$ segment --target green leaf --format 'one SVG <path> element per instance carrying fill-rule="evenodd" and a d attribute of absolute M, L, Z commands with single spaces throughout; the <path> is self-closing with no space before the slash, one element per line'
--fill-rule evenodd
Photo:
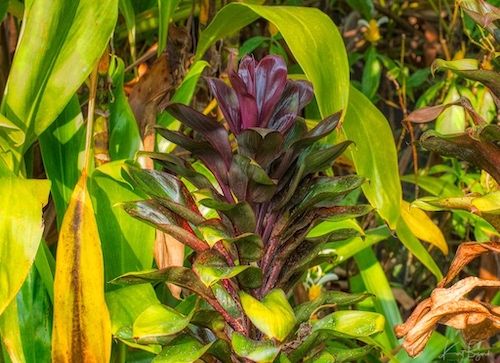
<path fill-rule="evenodd" d="M 371 44 L 365 53 L 364 57 L 365 59 L 365 65 L 363 69 L 361 88 L 363 93 L 368 99 L 373 100 L 379 88 L 382 71 L 382 66 L 377 56 L 376 48 Z"/>
<path fill-rule="evenodd" d="M 334 291 L 326 291 L 314 300 L 303 303 L 295 308 L 294 309 L 296 317 L 296 329 L 292 330 L 292 332 L 297 329 L 300 324 L 309 320 L 312 313 L 322 306 L 324 305 L 329 306 L 333 305 L 340 306 L 348 306 L 356 304 L 373 295 L 366 293 L 360 293 L 350 294 Z"/>
<path fill-rule="evenodd" d="M 172 335 L 185 329 L 191 320 L 192 314 L 185 316 L 176 311 L 172 308 L 161 304 L 153 304 L 144 310 L 137 318 L 134 322 L 132 327 L 134 339 L 139 343 L 149 343 L 160 337 L 165 336 Z"/>
<path fill-rule="evenodd" d="M 9 138 L 9 139 L 13 141 L 15 146 L 19 146 L 24 143 L 25 139 L 25 135 L 23 131 L 9 120 L 4 115 L 0 114 L 0 128 L 3 128 Z"/>
<path fill-rule="evenodd" d="M 40 243 L 43 230 L 42 209 L 47 203 L 50 187 L 50 180 L 29 180 L 17 178 L 0 178 L 0 213 L 1 217 L 0 222 L 0 279 L 1 283 L 0 294 L 0 314 L 4 311 L 20 289 L 32 265 Z"/>
<path fill-rule="evenodd" d="M 266 19 L 277 27 L 308 79 L 313 84 L 317 101 L 322 117 L 331 115 L 338 111 L 346 109 L 348 99 L 349 69 L 345 47 L 341 36 L 336 26 L 327 15 L 315 8 L 276 6 L 264 6 L 241 3 L 230 3 L 219 11 L 210 24 L 201 35 L 196 53 L 196 60 L 201 59 L 209 46 L 219 39 L 230 35 L 261 17 Z"/>
<path fill-rule="evenodd" d="M 137 317 L 149 307 L 160 303 L 152 286 L 148 284 L 138 285 L 124 286 L 119 289 L 108 292 L 105 295 L 106 302 L 109 310 L 111 321 L 111 333 L 116 334 L 120 328 L 127 326 L 132 326 Z"/>
<path fill-rule="evenodd" d="M 105 49 L 116 22 L 118 6 L 116 0 L 106 0 L 102 1 L 82 0 L 69 3 L 63 0 L 54 1 L 32 1 L 26 9 L 20 39 L 9 76 L 9 88 L 2 105 L 6 117 L 27 134 L 25 142 L 18 152 L 21 156 L 39 135 L 55 120 L 87 77 Z"/>
<path fill-rule="evenodd" d="M 159 22 L 158 50 L 157 54 L 159 58 L 167 44 L 168 36 L 168 32 L 170 21 L 176 8 L 179 3 L 179 0 L 158 0 Z"/>
<path fill-rule="evenodd" d="M 367 345 L 362 347 L 356 348 L 346 349 L 342 349 L 334 347 L 327 347 L 326 350 L 335 358 L 335 362 L 340 362 L 338 363 L 347 362 L 352 362 L 364 357 L 374 348 L 372 345 Z"/>
<path fill-rule="evenodd" d="M 235 352 L 240 356 L 251 360 L 255 362 L 263 362 L 261 363 L 273 362 L 275 358 L 278 354 L 280 350 L 273 341 L 268 339 L 264 340 L 256 341 L 246 337 L 242 334 L 236 332 L 232 334 L 231 340 L 232 346 Z"/>
<path fill-rule="evenodd" d="M 126 200 L 140 199 L 145 195 L 138 190 L 133 190 L 130 185 L 111 176 L 117 173 L 119 178 L 123 162 L 112 162 L 95 169 L 91 177 L 91 189 L 99 234 L 102 244 L 103 256 L 105 264 L 105 279 L 108 281 L 133 269 L 145 269 L 151 267 L 153 260 L 153 247 L 155 239 L 155 229 L 130 216 L 121 208 L 115 207 L 116 203 Z M 108 284 L 107 289 L 114 287 Z"/>
<path fill-rule="evenodd" d="M 462 71 L 473 70 L 477 70 L 479 66 L 479 62 L 475 59 L 466 58 L 464 59 L 460 59 L 451 61 L 447 61 L 442 59 L 437 59 L 432 63 L 431 67 L 431 71 L 433 76 L 437 69 L 444 68 L 454 70 Z"/>
<path fill-rule="evenodd" d="M 129 44 L 130 48 L 130 52 L 133 60 L 135 61 L 136 51 L 136 22 L 135 13 L 132 0 L 119 0 L 119 9 L 121 14 L 125 20 L 126 28 L 127 26 Z"/>
<path fill-rule="evenodd" d="M 152 363 L 189 363 L 197 361 L 211 346 L 214 342 L 204 345 L 195 338 L 186 334 L 178 337 L 168 344 L 152 361 Z"/>
<path fill-rule="evenodd" d="M 345 138 L 355 142 L 356 146 L 349 149 L 347 153 L 352 159 L 356 167 L 357 174 L 367 178 L 369 182 L 362 185 L 363 191 L 370 203 L 387 223 L 391 229 L 395 229 L 400 213 L 400 202 L 402 198 L 402 193 L 399 178 L 397 154 L 392 132 L 386 117 L 361 93 L 352 87 L 346 117 L 341 129 Z"/>
<path fill-rule="evenodd" d="M 133 159 L 137 151 L 141 149 L 142 143 L 138 126 L 136 120 L 124 91 L 124 64 L 123 60 L 117 57 L 113 57 L 111 62 L 110 73 L 112 80 L 113 87 L 111 91 L 113 96 L 114 102 L 109 102 L 109 109 L 110 113 L 109 122 L 109 127 L 110 131 L 109 138 L 109 151 L 111 160 Z"/>
<path fill-rule="evenodd" d="M 384 316 L 386 321 L 386 327 L 384 335 L 386 335 L 384 344 L 386 349 L 393 349 L 399 345 L 398 341 L 393 330 L 394 326 L 402 323 L 402 319 L 400 315 L 399 309 L 384 271 L 371 248 L 369 247 L 357 253 L 354 257 L 356 263 L 360 269 L 360 273 L 367 291 L 375 295 L 374 303 L 376 311 Z"/>
<path fill-rule="evenodd" d="M 194 193 L 200 204 L 206 207 L 220 211 L 226 215 L 231 221 L 236 229 L 240 233 L 250 233 L 256 230 L 256 218 L 252 208 L 245 200 L 237 203 L 227 203 L 221 202 L 212 198 L 206 198 L 205 196 L 209 194 L 206 190 L 202 191 L 199 190 Z"/>
<path fill-rule="evenodd" d="M 84 136 L 85 132 L 83 116 L 81 112 L 79 101 L 76 95 L 69 100 L 69 102 L 56 119 L 39 137 L 39 142 L 45 169 L 48 177 L 52 182 L 51 191 L 54 201 L 57 213 L 58 226 L 60 227 L 73 190 L 78 180 L 82 166 L 79 162 L 80 153 L 84 150 Z"/>
<path fill-rule="evenodd" d="M 266 295 L 261 302 L 241 290 L 240 294 L 241 303 L 245 312 L 255 326 L 270 338 L 275 338 L 280 341 L 284 340 L 295 324 L 295 318 L 294 313 L 283 291 L 281 290 L 273 290 Z"/>
<path fill-rule="evenodd" d="M 330 314 L 318 321 L 313 327 L 313 332 L 322 329 L 331 330 L 354 338 L 366 337 L 376 333 L 384 331 L 385 325 L 385 319 L 383 315 L 377 313 L 365 311 L 345 310 L 341 310 Z"/>
<path fill-rule="evenodd" d="M 222 279 L 228 279 L 233 277 L 250 267 L 249 265 L 237 266 L 229 266 L 225 258 L 214 250 L 207 250 L 197 257 L 193 264 L 193 269 L 200 279 L 207 287 L 211 286 Z"/>

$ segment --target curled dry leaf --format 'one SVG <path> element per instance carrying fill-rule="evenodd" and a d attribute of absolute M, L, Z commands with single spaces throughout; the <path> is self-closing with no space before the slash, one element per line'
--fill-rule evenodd
<path fill-rule="evenodd" d="M 405 323 L 395 326 L 396 335 L 400 338 L 406 335 L 403 347 L 411 357 L 416 357 L 422 352 L 437 323 L 463 330 L 465 339 L 486 339 L 500 332 L 500 308 L 486 303 L 469 300 L 462 297 L 476 287 L 485 287 L 489 286 L 500 287 L 500 281 L 483 280 L 476 277 L 467 277 L 449 288 L 436 288 L 432 293 L 430 298 L 426 299 L 420 303 Z"/>
<path fill-rule="evenodd" d="M 438 283 L 438 288 L 441 288 L 449 284 L 452 279 L 460 272 L 465 265 L 475 258 L 480 256 L 486 253 L 493 252 L 500 253 L 500 243 L 498 242 L 479 243 L 475 242 L 467 242 L 461 244 L 457 250 L 455 257 L 445 278 Z"/>

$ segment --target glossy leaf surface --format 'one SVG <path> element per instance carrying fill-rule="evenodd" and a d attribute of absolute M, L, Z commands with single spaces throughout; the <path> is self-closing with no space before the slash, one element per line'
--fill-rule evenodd
<path fill-rule="evenodd" d="M 341 129 L 346 139 L 354 141 L 356 145 L 348 150 L 356 167 L 356 172 L 361 176 L 365 177 L 370 181 L 362 186 L 364 194 L 380 215 L 393 230 L 396 226 L 400 213 L 400 203 L 402 195 L 399 178 L 396 149 L 389 123 L 383 115 L 363 94 L 351 87 L 351 93 L 346 118 Z"/>
<path fill-rule="evenodd" d="M 219 254 L 212 250 L 208 250 L 199 255 L 193 264 L 193 269 L 200 279 L 207 287 L 212 285 L 222 279 L 229 279 L 239 274 L 251 266 L 247 265 L 239 266 L 229 266 L 226 260 Z"/>
<path fill-rule="evenodd" d="M 365 311 L 342 310 L 330 314 L 318 321 L 313 327 L 313 331 L 324 329 L 330 330 L 353 337 L 365 337 L 383 331 L 385 326 L 385 320 L 382 314 Z"/>
<path fill-rule="evenodd" d="M 168 344 L 162 351 L 162 352 L 153 359 L 152 363 L 169 363 L 173 362 L 182 363 L 189 363 L 197 361 L 211 346 L 214 342 L 204 345 L 195 338 L 186 334 L 178 337 Z"/>
<path fill-rule="evenodd" d="M 273 362 L 278 353 L 280 349 L 275 344 L 272 340 L 267 340 L 255 341 L 248 338 L 242 334 L 238 333 L 233 333 L 231 340 L 232 346 L 236 353 L 240 356 L 251 360 L 251 361 L 264 363 Z"/>
<path fill-rule="evenodd" d="M 255 326 L 270 338 L 275 338 L 280 341 L 285 339 L 295 324 L 295 315 L 282 290 L 273 290 L 266 295 L 261 302 L 241 290 L 240 294 L 241 303 L 245 312 Z"/>
<path fill-rule="evenodd" d="M 188 326 L 191 316 L 184 316 L 170 307 L 159 304 L 153 304 L 144 310 L 137 318 L 134 322 L 132 328 L 134 337 L 138 342 L 150 340 L 150 339 L 167 335 L 172 335 L 181 331 Z"/>

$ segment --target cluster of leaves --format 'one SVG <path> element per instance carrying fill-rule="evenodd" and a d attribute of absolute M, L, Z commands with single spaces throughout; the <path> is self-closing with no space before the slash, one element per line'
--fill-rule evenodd
<path fill-rule="evenodd" d="M 257 361 L 273 361 L 280 350 L 286 349 L 288 343 L 298 339 L 295 335 L 301 324 L 310 324 L 314 333 L 319 329 L 335 333 L 364 337 L 384 329 L 384 320 L 381 315 L 365 312 L 335 312 L 314 324 L 308 319 L 313 311 L 322 308 L 321 302 L 329 304 L 342 302 L 327 294 L 312 302 L 297 307 L 295 313 L 285 297 L 309 268 L 335 257 L 330 254 L 320 254 L 326 242 L 345 239 L 360 234 L 354 229 L 344 229 L 309 238 L 307 233 L 324 220 L 340 221 L 366 214 L 371 210 L 370 206 L 349 206 L 339 205 L 345 196 L 363 183 L 364 179 L 357 176 L 331 177 L 324 173 L 352 142 L 346 141 L 332 146 L 320 141 L 336 129 L 340 118 L 340 112 L 326 118 L 310 130 L 299 113 L 312 98 L 313 92 L 310 82 L 287 80 L 286 62 L 279 56 L 266 56 L 259 62 L 248 56 L 242 59 L 238 71 L 227 70 L 232 87 L 217 78 L 206 78 L 227 123 L 228 127 L 183 104 L 173 103 L 166 106 L 166 110 L 190 130 L 190 134 L 158 127 L 158 134 L 190 153 L 188 160 L 169 154 L 147 153 L 162 165 L 164 171 L 144 170 L 131 166 L 125 168 L 130 177 L 151 199 L 123 204 L 128 213 L 167 233 L 193 250 L 192 269 L 175 265 L 162 270 L 130 273 L 116 279 L 114 283 L 167 282 L 192 290 L 218 313 L 204 314 L 202 310 L 192 310 L 181 324 L 173 324 L 172 319 L 164 319 L 160 330 L 155 324 L 157 318 L 151 319 L 151 327 L 143 329 L 160 341 L 185 330 L 189 322 L 210 329 L 224 347 L 230 339 L 232 348 L 238 355 Z M 313 349 L 323 341 L 315 333 L 304 342 L 298 341 L 290 359 L 295 362 L 307 355 L 328 353 Z M 203 354 L 216 341 L 206 338 L 206 333 L 198 332 L 196 337 L 183 336 L 182 340 L 203 347 L 198 353 Z M 165 359 L 176 360 L 170 356 L 172 347 L 178 345 L 177 338 L 158 355 Z M 197 171 L 201 166 L 209 170 L 215 181 L 215 185 L 203 174 Z M 220 358 L 226 356 L 227 347 L 213 354 Z M 140 341 L 143 337 L 134 328 L 133 338 Z M 351 328 L 359 324 L 352 334 L 344 322 L 348 319 Z M 201 214 L 199 206 L 205 207 L 205 213 Z"/>

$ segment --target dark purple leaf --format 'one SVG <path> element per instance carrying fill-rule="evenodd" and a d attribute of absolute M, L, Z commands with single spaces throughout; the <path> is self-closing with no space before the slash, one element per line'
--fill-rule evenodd
<path fill-rule="evenodd" d="M 276 106 L 269 122 L 269 128 L 276 130 L 284 134 L 292 126 L 294 121 L 297 116 L 299 103 L 299 88 L 294 82 L 289 80 L 287 83 L 279 101 Z"/>
<path fill-rule="evenodd" d="M 229 175 L 229 185 L 239 201 L 247 200 L 250 203 L 262 203 L 268 201 L 274 196 L 276 189 L 276 185 L 275 183 L 260 166 L 247 157 L 237 154 L 233 159 Z"/>
<path fill-rule="evenodd" d="M 278 101 L 281 97 L 287 81 L 287 70 L 285 62 L 282 57 L 274 55 L 268 55 L 259 62 L 255 70 L 255 82 L 257 107 L 259 111 L 259 120 L 258 127 L 267 128 L 269 120 Z"/>
<path fill-rule="evenodd" d="M 237 137 L 239 154 L 244 155 L 254 160 L 264 169 L 268 167 L 270 163 L 277 159 L 280 156 L 284 139 L 282 134 L 276 131 L 272 131 L 268 129 L 262 129 L 247 129 L 242 131 Z"/>
<path fill-rule="evenodd" d="M 220 185 L 227 185 L 227 178 L 228 168 L 221 154 L 209 143 L 196 141 L 180 132 L 169 130 L 161 127 L 157 127 L 157 130 L 160 135 L 166 139 L 187 150 L 200 159 L 209 170 L 213 173 Z"/>
<path fill-rule="evenodd" d="M 241 131 L 241 123 L 239 107 L 238 98 L 235 92 L 231 87 L 221 80 L 216 78 L 208 77 L 207 76 L 206 80 L 216 99 L 217 99 L 218 105 L 228 124 L 230 129 L 234 135 L 238 135 Z"/>
<path fill-rule="evenodd" d="M 172 154 L 161 153 L 157 152 L 143 152 L 141 151 L 136 154 L 139 157 L 143 156 L 152 158 L 160 164 L 170 173 L 174 175 L 183 177 L 199 189 L 210 189 L 215 196 L 222 198 L 216 191 L 216 190 L 206 176 L 198 172 L 186 161 Z"/>
<path fill-rule="evenodd" d="M 229 140 L 228 134 L 224 126 L 190 107 L 180 103 L 171 103 L 165 107 L 165 110 L 181 122 L 187 127 L 191 128 L 204 136 L 220 154 L 228 167 L 229 167 L 232 157 L 232 151 Z"/>
<path fill-rule="evenodd" d="M 241 77 L 234 72 L 229 72 L 229 78 L 238 99 L 241 124 L 239 129 L 241 130 L 252 127 L 258 127 L 258 108 L 254 93 L 249 93 L 253 91 L 247 88 L 247 85 Z"/>
<path fill-rule="evenodd" d="M 296 80 L 295 83 L 299 88 L 299 104 L 298 109 L 299 111 L 303 109 L 306 105 L 310 103 L 314 95 L 314 93 L 312 84 L 308 81 L 300 80 Z"/>
<path fill-rule="evenodd" d="M 146 170 L 135 167 L 131 165 L 125 164 L 123 168 L 139 187 L 148 195 L 155 199 L 160 199 L 171 200 L 186 207 L 203 218 L 199 212 L 197 206 L 190 193 L 182 181 L 170 174 L 155 170 Z"/>
<path fill-rule="evenodd" d="M 256 217 L 250 205 L 245 201 L 234 203 L 224 203 L 214 199 L 206 198 L 199 201 L 201 205 L 217 210 L 227 216 L 233 225 L 235 231 L 239 234 L 255 232 L 256 224 Z"/>

